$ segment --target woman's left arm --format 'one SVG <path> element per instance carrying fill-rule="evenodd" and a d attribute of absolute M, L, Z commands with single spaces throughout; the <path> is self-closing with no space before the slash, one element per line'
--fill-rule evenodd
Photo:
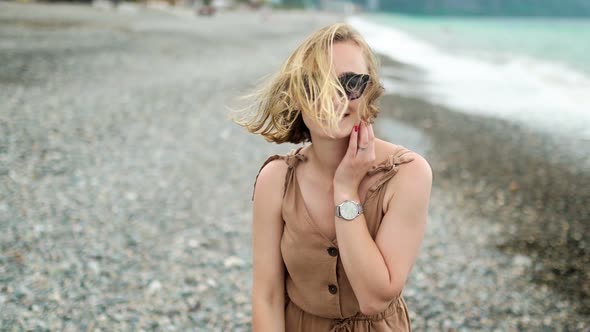
<path fill-rule="evenodd" d="M 396 175 L 394 194 L 387 204 L 386 211 L 375 240 L 371 237 L 363 213 L 350 222 L 335 217 L 337 239 L 341 259 L 349 281 L 359 302 L 361 310 L 364 314 L 371 315 L 379 313 L 386 309 L 390 302 L 400 294 L 419 252 L 427 221 L 429 201 L 432 183 L 432 172 L 427 160 L 416 154 L 413 161 L 401 167 Z M 349 186 L 338 186 L 335 181 L 334 190 L 335 205 L 349 199 L 359 202 L 358 190 L 351 190 Z"/>

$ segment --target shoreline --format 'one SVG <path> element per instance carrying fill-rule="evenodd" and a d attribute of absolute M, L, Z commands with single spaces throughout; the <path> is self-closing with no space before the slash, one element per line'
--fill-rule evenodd
<path fill-rule="evenodd" d="M 561 150 L 563 143 L 554 138 L 504 120 L 460 112 L 441 105 L 435 105 L 422 98 L 388 94 L 382 97 L 380 117 L 393 119 L 420 132 L 428 141 L 429 146 L 419 145 L 415 148 L 425 150 L 424 157 L 431 162 L 434 175 L 434 185 L 440 189 L 461 193 L 464 205 L 460 208 L 486 218 L 491 223 L 498 224 L 503 229 L 494 246 L 499 250 L 510 255 L 525 255 L 531 257 L 535 272 L 531 280 L 537 283 L 549 285 L 582 305 L 577 308 L 582 315 L 590 315 L 590 280 L 585 271 L 590 264 L 590 240 L 582 234 L 590 234 L 590 226 L 587 219 L 590 214 L 590 207 L 582 202 L 590 202 L 590 174 L 577 157 Z M 385 55 L 380 55 L 382 67 L 389 73 L 409 68 Z M 394 75 L 389 74 L 382 77 L 396 80 Z"/>

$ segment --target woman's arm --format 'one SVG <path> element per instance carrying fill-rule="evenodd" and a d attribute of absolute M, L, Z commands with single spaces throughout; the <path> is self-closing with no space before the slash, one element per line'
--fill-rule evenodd
<path fill-rule="evenodd" d="M 345 271 L 361 307 L 361 311 L 365 314 L 373 315 L 385 310 L 391 301 L 400 295 L 419 252 L 427 220 L 431 181 L 431 172 L 428 163 L 416 154 L 412 163 L 404 164 L 396 176 L 394 194 L 389 202 L 384 203 L 388 206 L 375 240 L 370 236 L 363 213 L 351 221 L 345 221 L 336 217 L 336 228 L 339 250 Z M 358 193 L 335 190 L 335 199 L 336 205 L 347 199 L 359 201 Z"/>
<path fill-rule="evenodd" d="M 252 326 L 254 332 L 263 332 L 267 331 L 280 332 L 285 330 L 284 313 L 285 308 L 284 281 L 285 269 L 280 250 L 280 242 L 283 230 L 283 224 L 281 212 L 283 185 L 287 167 L 286 163 L 281 160 L 276 160 L 269 163 L 261 170 L 257 180 L 254 195 L 252 238 L 253 254 L 252 316 Z"/>
<path fill-rule="evenodd" d="M 415 153 L 413 162 L 402 165 L 395 178 L 394 193 L 389 202 L 384 202 L 387 211 L 382 220 L 381 225 L 374 241 L 369 233 L 363 213 L 349 222 L 335 217 L 336 231 L 341 259 L 348 278 L 359 303 L 361 310 L 364 314 L 372 315 L 383 311 L 394 298 L 400 295 L 408 276 L 418 254 L 427 221 L 428 209 L 432 180 L 432 171 L 426 160 Z M 371 127 L 362 124 L 359 133 L 358 146 L 367 147 L 362 150 L 357 150 L 357 137 L 353 133 L 349 145 L 349 150 L 343 161 L 341 173 L 334 181 L 334 200 L 336 205 L 347 199 L 359 202 L 358 183 L 374 159 L 374 135 Z"/>

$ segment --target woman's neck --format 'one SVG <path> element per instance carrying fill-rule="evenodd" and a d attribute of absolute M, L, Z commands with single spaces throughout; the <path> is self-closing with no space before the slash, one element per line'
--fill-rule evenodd
<path fill-rule="evenodd" d="M 322 177 L 325 177 L 329 179 L 333 179 L 335 172 L 345 155 L 348 147 L 349 139 L 350 138 L 346 137 L 338 140 L 332 139 L 325 139 L 319 138 L 313 139 L 313 143 L 308 148 L 308 153 L 307 153 L 309 160 L 315 167 Z"/>

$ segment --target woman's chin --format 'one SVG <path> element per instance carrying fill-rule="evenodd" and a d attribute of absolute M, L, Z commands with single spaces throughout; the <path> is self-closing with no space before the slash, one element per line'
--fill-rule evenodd
<path fill-rule="evenodd" d="M 354 115 L 345 115 L 340 121 L 337 129 L 330 133 L 323 132 L 321 133 L 317 133 L 318 136 L 325 139 L 338 140 L 346 139 L 348 140 L 353 130 L 353 128 L 358 122 Z"/>
<path fill-rule="evenodd" d="M 344 138 L 348 139 L 352 133 L 354 124 L 349 124 L 351 125 L 341 125 L 338 130 L 334 135 L 334 139 L 344 139 Z"/>

